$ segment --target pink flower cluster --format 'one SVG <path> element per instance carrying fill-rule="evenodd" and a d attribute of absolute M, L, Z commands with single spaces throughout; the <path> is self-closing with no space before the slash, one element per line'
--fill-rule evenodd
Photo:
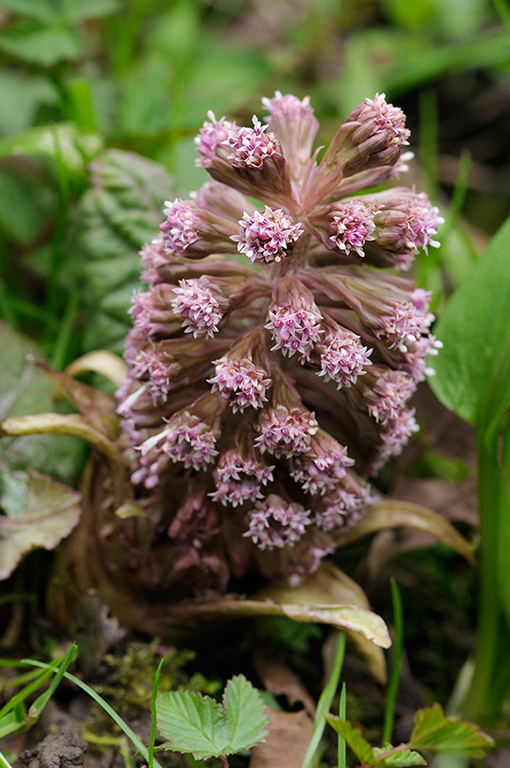
<path fill-rule="evenodd" d="M 409 135 L 403 113 L 380 94 L 356 107 L 345 119 L 319 162 L 314 144 L 319 126 L 308 100 L 279 93 L 262 101 L 269 115 L 263 125 L 256 116 L 248 128 L 210 114 L 197 138 L 198 162 L 212 178 L 188 199 L 165 203 L 159 236 L 142 250 L 144 289 L 132 298 L 133 327 L 126 344 L 128 376 L 118 393 L 123 432 L 121 439 L 139 501 L 152 521 L 154 545 L 164 552 L 177 581 L 199 591 L 225 589 L 230 579 L 258 572 L 269 578 L 284 578 L 293 584 L 319 566 L 321 558 L 335 550 L 335 532 L 357 521 L 376 496 L 367 479 L 401 451 L 418 426 L 408 400 L 429 371 L 425 360 L 442 346 L 430 333 L 429 295 L 408 278 L 387 270 L 407 271 L 418 251 L 437 246 L 436 233 L 443 220 L 425 195 L 400 185 L 373 194 L 369 188 L 390 183 L 404 170 Z"/>

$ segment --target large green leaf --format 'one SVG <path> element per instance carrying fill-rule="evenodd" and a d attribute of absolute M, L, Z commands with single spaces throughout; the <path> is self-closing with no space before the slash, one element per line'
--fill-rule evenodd
<path fill-rule="evenodd" d="M 83 195 L 75 211 L 73 231 L 68 246 L 70 256 L 69 271 L 72 286 L 80 290 L 83 300 L 89 309 L 85 332 L 84 347 L 86 351 L 106 347 L 121 352 L 124 338 L 131 323 L 127 312 L 134 289 L 140 286 L 139 276 L 141 271 L 139 251 L 143 244 L 156 236 L 163 217 L 162 209 L 165 200 L 173 197 L 173 181 L 163 166 L 134 153 L 111 149 L 101 154 L 91 165 L 92 186 Z"/>
<path fill-rule="evenodd" d="M 161 733 L 168 741 L 159 749 L 168 749 L 191 754 L 200 759 L 232 754 L 251 747 L 264 738 L 268 721 L 260 695 L 243 675 L 238 675 L 227 683 L 223 697 L 223 706 L 209 697 L 188 691 L 171 692 L 158 696 L 156 704 L 158 726 Z"/>
<path fill-rule="evenodd" d="M 431 379 L 431 386 L 440 400 L 464 419 L 474 424 L 486 398 L 490 396 L 492 413 L 507 406 L 510 400 L 510 218 L 498 232 L 466 279 L 453 295 L 434 331 L 445 346 L 434 360 L 436 376 Z"/>
<path fill-rule="evenodd" d="M 466 279 L 453 295 L 437 326 L 437 335 L 445 345 L 435 363 L 436 375 L 430 383 L 441 401 L 463 418 L 476 426 L 479 475 L 479 496 L 481 543 L 480 550 L 480 602 L 479 635 L 475 657 L 475 667 L 471 687 L 464 704 L 464 712 L 470 716 L 494 715 L 507 693 L 510 682 L 509 670 L 497 649 L 508 644 L 510 625 L 510 580 L 508 576 L 508 553 L 510 546 L 510 418 L 510 219 L 508 219 L 489 245 Z"/>

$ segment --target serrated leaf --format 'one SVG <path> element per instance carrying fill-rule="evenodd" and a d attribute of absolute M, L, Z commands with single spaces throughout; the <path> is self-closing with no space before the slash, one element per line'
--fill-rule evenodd
<path fill-rule="evenodd" d="M 264 738 L 268 721 L 263 702 L 260 696 L 256 690 L 243 675 L 238 675 L 227 682 L 223 697 L 229 741 L 226 754 L 231 754 L 245 749 L 249 749 Z"/>
<path fill-rule="evenodd" d="M 436 703 L 431 707 L 419 710 L 414 717 L 415 725 L 408 745 L 413 749 L 422 749 L 453 754 L 464 755 L 475 758 L 483 758 L 484 750 L 493 745 L 493 739 L 479 729 L 475 724 L 450 717 L 446 717 L 440 705 Z"/>
<path fill-rule="evenodd" d="M 68 535 L 78 522 L 81 511 L 81 496 L 78 492 L 30 469 L 26 475 L 26 508 L 17 514 L 0 516 L 0 580 L 7 579 L 27 553 L 37 548 L 53 549 L 60 541 Z M 0 506 L 2 501 L 0 496 Z"/>
<path fill-rule="evenodd" d="M 82 196 L 75 210 L 73 231 L 68 246 L 70 255 L 69 276 L 73 288 L 79 289 L 84 301 L 89 308 L 84 345 L 86 352 L 99 347 L 121 352 L 124 338 L 131 324 L 127 311 L 129 307 L 133 290 L 140 287 L 141 266 L 139 252 L 144 243 L 153 239 L 163 218 L 164 200 L 173 198 L 173 181 L 163 166 L 134 153 L 117 150 L 106 150 L 91 165 L 92 187 Z"/>
<path fill-rule="evenodd" d="M 223 707 L 212 698 L 188 691 L 171 692 L 158 696 L 156 702 L 157 721 L 160 732 L 168 741 L 159 748 L 193 754 L 198 759 L 206 759 L 234 753 L 244 749 L 248 749 L 264 737 L 268 718 L 264 713 L 264 706 L 258 693 L 244 676 L 240 675 L 228 682 L 223 697 Z"/>
<path fill-rule="evenodd" d="M 368 741 L 363 737 L 360 729 L 348 721 L 333 715 L 326 715 L 327 721 L 331 726 L 346 742 L 349 747 L 361 762 L 370 766 L 377 765 L 374 755 L 374 750 Z"/>
<path fill-rule="evenodd" d="M 225 715 L 222 706 L 209 697 L 190 691 L 176 691 L 157 696 L 156 705 L 157 719 L 160 732 L 168 741 L 161 747 L 185 753 L 191 753 L 198 759 L 206 759 L 212 756 L 219 756 L 228 741 L 226 733 Z"/>
<path fill-rule="evenodd" d="M 413 766 L 420 766 L 427 765 L 426 761 L 420 753 L 409 750 L 408 748 L 391 755 L 386 755 L 391 747 L 385 747 L 381 748 L 373 748 L 373 757 L 378 759 L 377 768 L 407 768 Z"/>

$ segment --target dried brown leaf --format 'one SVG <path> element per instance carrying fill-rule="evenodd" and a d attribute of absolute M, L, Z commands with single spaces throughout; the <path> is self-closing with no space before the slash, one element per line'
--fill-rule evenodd
<path fill-rule="evenodd" d="M 250 768 L 301 768 L 311 737 L 313 728 L 313 721 L 304 710 L 293 713 L 277 711 L 266 707 L 266 713 L 269 719 L 269 733 L 265 741 L 253 747 L 249 767 Z"/>

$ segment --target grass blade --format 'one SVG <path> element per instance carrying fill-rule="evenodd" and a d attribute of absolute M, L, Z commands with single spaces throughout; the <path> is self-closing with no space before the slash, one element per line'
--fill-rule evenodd
<path fill-rule="evenodd" d="M 75 676 L 65 671 L 64 677 L 74 683 L 96 701 L 121 729 L 134 745 L 144 759 L 148 762 L 149 754 L 147 749 L 138 737 L 127 724 L 100 695 L 95 692 L 92 688 Z M 45 669 L 49 669 L 53 672 L 56 670 L 50 665 L 38 661 L 27 659 L 24 663 Z M 153 765 L 156 768 L 161 768 L 161 765 L 153 758 Z"/>
<path fill-rule="evenodd" d="M 391 743 L 393 729 L 395 704 L 399 686 L 401 669 L 401 664 L 403 649 L 403 618 L 402 603 L 398 586 L 396 581 L 392 577 L 391 584 L 394 619 L 394 625 L 395 637 L 393 646 L 394 652 L 394 659 L 389 682 L 385 707 L 384 720 L 383 744 Z"/>
<path fill-rule="evenodd" d="M 53 679 L 50 685 L 46 691 L 38 697 L 34 703 L 30 707 L 27 718 L 28 722 L 27 724 L 31 725 L 36 722 L 44 708 L 53 695 L 67 669 L 69 666 L 77 650 L 77 646 L 74 642 L 64 658 Z"/>
<path fill-rule="evenodd" d="M 148 768 L 153 768 L 154 756 L 154 750 L 157 726 L 157 722 L 156 701 L 161 671 L 164 660 L 162 658 L 156 671 L 151 698 L 151 726 L 148 751 Z"/>
<path fill-rule="evenodd" d="M 13 711 L 31 694 L 43 685 L 51 676 L 55 672 L 54 668 L 51 668 L 51 670 L 39 675 L 35 680 L 27 685 L 11 698 L 0 710 L 0 719 L 2 719 L 8 712 Z"/>
<path fill-rule="evenodd" d="M 2 753 L 1 751 L 0 754 L 0 768 L 12 768 L 12 767 L 8 761 Z"/>
<path fill-rule="evenodd" d="M 314 761 L 316 751 L 318 747 L 324 731 L 326 723 L 325 716 L 329 711 L 338 685 L 345 652 L 345 646 L 346 638 L 344 633 L 340 633 L 337 644 L 335 653 L 331 675 L 319 699 L 315 719 L 312 735 L 309 746 L 301 768 L 312 768 Z"/>
<path fill-rule="evenodd" d="M 338 739 L 338 747 L 337 751 L 338 759 L 338 768 L 346 768 L 346 742 L 339 734 Z M 339 716 L 342 720 L 346 720 L 346 686 L 344 681 L 342 686 L 339 705 Z"/>

